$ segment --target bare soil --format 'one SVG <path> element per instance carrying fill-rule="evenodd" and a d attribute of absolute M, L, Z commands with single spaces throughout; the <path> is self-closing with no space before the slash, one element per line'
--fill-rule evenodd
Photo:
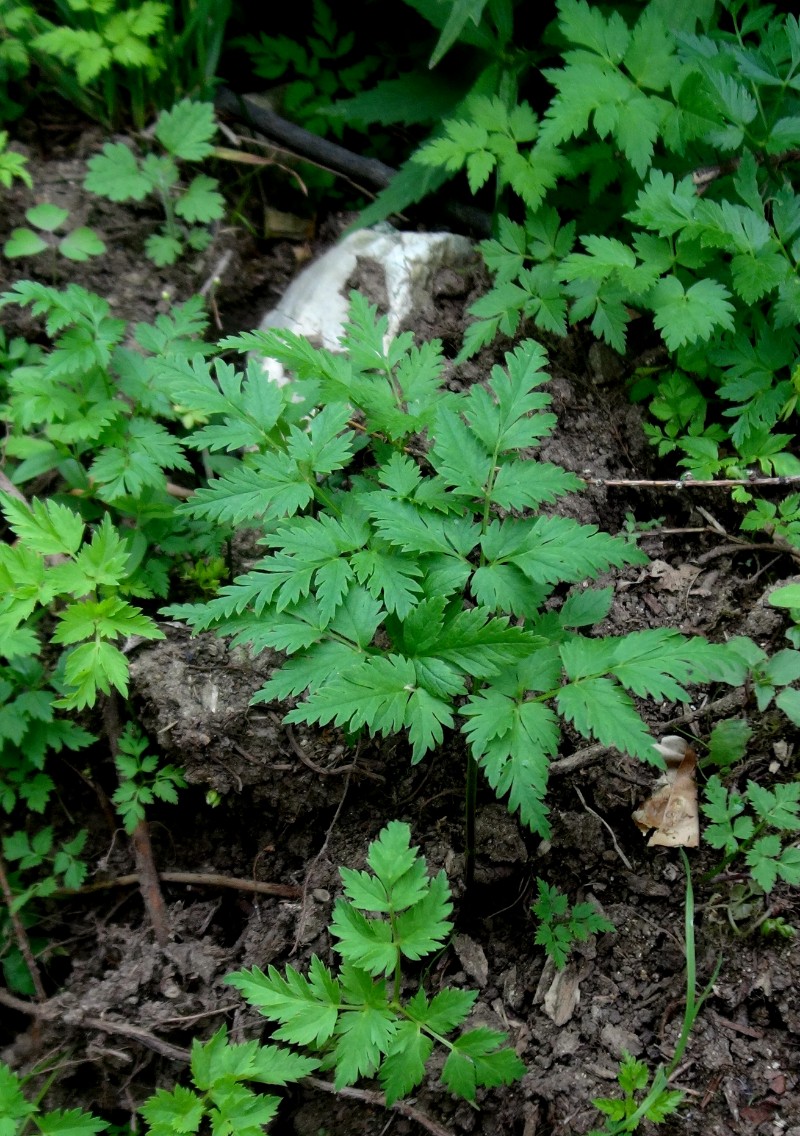
<path fill-rule="evenodd" d="M 456 900 L 456 936 L 427 979 L 480 989 L 474 1019 L 506 1030 L 529 1071 L 521 1083 L 481 1093 L 477 1111 L 451 1097 L 432 1075 L 413 1106 L 446 1132 L 550 1136 L 585 1133 L 600 1122 L 591 1098 L 615 1095 L 615 1070 L 625 1051 L 655 1066 L 674 1051 L 684 1003 L 683 878 L 677 853 L 649 849 L 630 816 L 652 787 L 652 772 L 615 751 L 583 750 L 579 739 L 568 740 L 552 783 L 553 838 L 546 843 L 519 828 L 485 785 L 480 792 L 478 887 L 464 897 L 462 827 L 464 752 L 458 737 L 414 768 L 404 740 L 362 741 L 352 750 L 336 731 L 283 726 L 283 705 L 248 705 L 278 660 L 266 652 L 254 658 L 207 634 L 193 639 L 181 626 L 165 625 L 167 640 L 131 653 L 132 701 L 144 728 L 166 758 L 181 765 L 190 784 L 178 807 L 153 809 L 155 856 L 162 872 L 195 873 L 193 882 L 165 882 L 172 941 L 162 950 L 154 942 L 135 883 L 114 883 L 133 871 L 130 849 L 95 795 L 68 761 L 55 771 L 66 814 L 89 827 L 92 889 L 51 903 L 42 963 L 50 997 L 44 1012 L 2 1009 L 0 1056 L 21 1072 L 59 1068 L 45 1100 L 49 1106 L 92 1108 L 123 1125 L 155 1087 L 172 1085 L 186 1070 L 180 1053 L 227 1022 L 234 1040 L 265 1036 L 265 1023 L 222 979 L 239 966 L 304 966 L 313 952 L 336 965 L 326 927 L 340 887 L 338 865 L 363 866 L 367 845 L 389 819 L 407 820 L 432 869 L 446 868 Z M 695 885 L 699 982 L 723 965 L 673 1084 L 687 1092 L 684 1106 L 661 1130 L 672 1136 L 800 1136 L 800 941 L 740 934 L 765 911 L 763 900 L 743 919 L 729 881 Z M 766 591 L 797 571 L 790 557 L 771 546 L 736 543 L 736 516 L 723 493 L 592 487 L 563 506 L 572 515 L 616 533 L 629 523 L 653 523 L 641 538 L 651 565 L 607 576 L 616 596 L 602 634 L 665 626 L 718 639 L 743 632 L 769 650 L 784 646 L 785 620 L 765 602 Z M 105 237 L 110 252 L 95 263 L 61 266 L 56 283 L 75 281 L 107 297 L 117 315 L 150 321 L 171 300 L 186 299 L 224 268 L 212 291 L 214 323 L 224 333 L 253 328 L 314 248 L 286 241 L 263 244 L 234 227 L 221 227 L 210 250 L 190 263 L 159 272 L 142 255 L 143 240 L 156 215 L 87 198 L 80 188 L 84 164 L 102 140 L 89 130 L 78 138 L 50 139 L 45 158 L 30 139 L 36 198 L 64 203 Z M 640 479 L 662 475 L 623 387 L 632 367 L 578 329 L 566 342 L 549 341 L 557 430 L 542 456 L 590 477 Z M 369 1101 L 303 1087 L 288 1092 L 273 1131 L 279 1136 L 372 1136 L 423 1132 L 418 1121 Z M 745 694 L 719 702 L 728 690 L 697 690 L 692 730 L 706 739 L 717 718 L 748 715 L 757 731 L 736 780 L 787 780 L 797 775 L 796 738 L 785 719 L 757 713 Z M 560 976 L 535 944 L 531 906 L 536 875 L 559 885 L 573 902 L 590 897 L 613 922 L 617 930 L 579 947 Z M 456 354 L 466 305 L 484 283 L 478 270 L 470 281 L 444 280 L 415 327 L 422 336 L 439 335 Z M 772 913 L 800 925 L 798 894 L 779 885 L 769 897 Z M 35 197 L 19 188 L 5 195 L 2 241 Z M 642 706 L 655 734 L 671 733 L 685 706 Z M 450 374 L 454 386 L 482 380 L 502 346 Z M 42 329 L 18 308 L 5 308 L 1 316 L 8 331 L 36 337 Z M 41 271 L 39 264 L 0 262 L 7 283 Z M 715 862 L 711 849 L 691 856 L 696 882 Z M 280 886 L 283 896 L 245 890 L 253 881 Z M 107 762 L 97 779 L 114 788 Z"/>

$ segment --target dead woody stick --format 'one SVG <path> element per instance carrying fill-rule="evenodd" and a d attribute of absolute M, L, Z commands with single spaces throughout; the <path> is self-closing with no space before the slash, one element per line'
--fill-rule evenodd
<path fill-rule="evenodd" d="M 132 834 L 132 842 L 136 871 L 143 900 L 158 946 L 166 946 L 169 940 L 168 915 L 153 854 L 148 821 L 144 817 L 136 826 Z M 104 707 L 104 726 L 112 757 L 116 759 L 119 749 L 119 739 L 121 731 L 118 696 L 113 692 L 106 697 Z"/>

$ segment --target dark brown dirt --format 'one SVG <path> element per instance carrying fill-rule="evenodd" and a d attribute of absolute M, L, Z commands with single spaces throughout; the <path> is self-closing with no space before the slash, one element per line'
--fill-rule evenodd
<path fill-rule="evenodd" d="M 591 1098 L 615 1095 L 615 1069 L 625 1050 L 655 1066 L 672 1055 L 684 1001 L 683 881 L 677 853 L 649 849 L 629 816 L 651 787 L 651 772 L 610 750 L 552 781 L 553 837 L 546 843 L 522 831 L 485 786 L 481 789 L 477 888 L 467 902 L 463 894 L 462 809 L 464 754 L 458 737 L 416 768 L 410 765 L 405 741 L 363 742 L 353 751 L 336 731 L 284 727 L 281 706 L 248 706 L 277 660 L 266 652 L 254 659 L 220 640 L 169 626 L 165 642 L 132 651 L 132 701 L 154 745 L 184 769 L 190 785 L 178 807 L 153 810 L 155 850 L 160 869 L 198 873 L 195 884 L 166 884 L 172 940 L 163 951 L 155 946 L 135 887 L 99 889 L 52 905 L 44 931 L 51 943 L 43 958 L 53 1014 L 43 1021 L 3 1009 L 0 1056 L 22 1072 L 60 1066 L 46 1103 L 94 1108 L 122 1124 L 154 1089 L 183 1075 L 182 1063 L 154 1050 L 154 1038 L 185 1049 L 226 1021 L 235 1040 L 262 1036 L 265 1022 L 221 980 L 241 966 L 303 966 L 313 952 L 334 961 L 326 928 L 340 887 L 337 865 L 363 866 L 367 845 L 390 818 L 408 821 L 432 868 L 445 867 L 456 899 L 457 936 L 429 979 L 480 988 L 474 1019 L 506 1030 L 529 1071 L 521 1084 L 481 1093 L 479 1112 L 455 1101 L 433 1076 L 416 1097 L 416 1107 L 452 1133 L 548 1136 L 585 1133 L 600 1122 Z M 697 885 L 697 960 L 701 985 L 724 962 L 674 1082 L 687 1093 L 683 1108 L 661 1129 L 670 1136 L 800 1136 L 800 1009 L 796 987 L 800 941 L 737 935 L 731 884 Z M 616 596 L 602 634 L 665 626 L 718 638 L 745 632 L 770 650 L 783 646 L 784 620 L 764 599 L 764 589 L 795 569 L 773 549 L 740 548 L 708 520 L 736 533 L 736 521 L 724 497 L 594 487 L 564 504 L 569 514 L 617 533 L 627 524 L 656 522 L 640 539 L 651 565 L 607 576 Z M 184 300 L 212 277 L 224 254 L 232 253 L 214 296 L 217 324 L 226 332 L 253 328 L 309 250 L 283 241 L 264 247 L 235 229 L 221 228 L 211 249 L 194 263 L 159 272 L 142 257 L 143 235 L 153 216 L 88 200 L 79 189 L 84 161 L 100 142 L 93 132 L 31 164 L 37 197 L 62 202 L 103 234 L 112 252 L 87 266 L 65 265 L 65 276 L 107 296 L 120 316 L 147 320 L 164 307 L 163 292 Z M 593 477 L 652 477 L 659 472 L 624 392 L 625 364 L 579 331 L 566 342 L 551 342 L 554 405 L 560 424 L 542 456 Z M 352 1136 L 420 1132 L 414 1121 L 363 1103 L 304 1088 L 289 1092 L 273 1131 L 281 1136 Z M 560 977 L 534 942 L 535 926 L 530 910 L 536 875 L 558 884 L 574 902 L 591 897 L 617 928 L 579 948 Z M 94 882 L 109 881 L 133 869 L 124 839 L 107 828 L 87 786 L 65 765 L 58 776 L 71 813 L 91 827 Z M 726 715 L 748 714 L 757 731 L 736 778 L 788 780 L 797 775 L 794 731 L 744 705 Z M 446 280 L 420 328 L 457 346 L 457 325 L 468 297 Z M 203 882 L 204 873 L 296 886 L 298 895 L 285 899 Z M 778 886 L 769 901 L 789 924 L 800 924 L 798 893 Z M 16 188 L 0 225 L 2 240 L 34 199 Z M 451 375 L 455 386 L 480 381 L 495 358 L 487 355 Z M 695 703 L 712 705 L 694 726 L 702 739 L 714 727 L 716 690 L 701 690 Z M 643 707 L 655 732 L 665 733 L 681 706 Z M 3 310 L 9 330 L 30 332 L 30 322 L 15 309 Z M 715 862 L 710 849 L 692 856 L 696 880 Z M 24 276 L 38 265 L 0 263 Z M 759 899 L 746 924 L 764 909 Z"/>

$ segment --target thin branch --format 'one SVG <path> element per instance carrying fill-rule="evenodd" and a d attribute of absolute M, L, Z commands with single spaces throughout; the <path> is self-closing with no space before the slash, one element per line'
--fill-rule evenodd
<path fill-rule="evenodd" d="M 573 788 L 580 800 L 586 812 L 596 817 L 609 833 L 615 849 L 619 857 L 630 872 L 634 871 L 633 867 L 625 854 L 620 847 L 615 834 L 609 823 L 595 810 L 588 805 L 579 787 L 575 784 Z"/>
<path fill-rule="evenodd" d="M 131 835 L 136 871 L 143 900 L 157 943 L 163 948 L 169 941 L 169 919 L 153 854 L 148 821 L 144 818 L 139 821 Z M 119 740 L 121 732 L 119 709 L 119 699 L 115 691 L 106 696 L 103 709 L 103 722 L 112 757 L 115 759 L 119 751 Z"/>
<path fill-rule="evenodd" d="M 290 725 L 282 723 L 283 730 L 292 750 L 302 763 L 318 775 L 325 776 L 338 775 L 352 772 L 356 767 L 355 763 L 333 768 L 325 768 L 314 762 L 300 745 Z"/>
<path fill-rule="evenodd" d="M 686 726 L 708 715 L 712 715 L 718 718 L 732 711 L 741 709 L 745 700 L 745 694 L 740 689 L 703 706 L 679 715 L 664 723 L 659 723 L 657 727 L 659 734 L 679 727 Z M 558 759 L 550 764 L 548 772 L 552 775 L 562 775 L 589 766 L 609 752 L 610 747 L 599 742 L 580 749 L 568 756 Z"/>
<path fill-rule="evenodd" d="M 285 898 L 300 898 L 301 888 L 294 885 L 281 884 L 231 877 L 214 873 L 196 873 L 176 871 L 158 872 L 161 882 L 184 884 L 191 886 L 228 888 L 241 891 Z M 75 889 L 62 888 L 53 893 L 56 896 L 73 896 L 132 885 L 139 882 L 139 878 L 134 872 L 108 880 L 94 882 Z"/>
<path fill-rule="evenodd" d="M 739 167 L 741 159 L 737 156 L 717 164 L 697 168 L 691 172 L 691 178 L 697 189 L 698 196 L 702 195 L 709 184 L 720 177 L 735 172 Z M 755 154 L 757 164 L 765 163 L 771 167 L 777 168 L 784 164 L 800 160 L 800 149 L 791 149 L 778 154 L 770 155 Z"/>
<path fill-rule="evenodd" d="M 322 845 L 307 870 L 303 884 L 301 906 L 294 940 L 291 953 L 294 954 L 298 950 L 305 925 L 307 913 L 307 895 L 312 873 L 327 849 L 331 836 L 342 810 L 349 787 L 350 781 L 350 773 L 348 772 L 342 793 L 333 818 L 328 828 Z"/>
<path fill-rule="evenodd" d="M 81 1026 L 92 1028 L 111 1034 L 128 1038 L 139 1043 L 164 1057 L 183 1064 L 188 1064 L 190 1060 L 190 1052 L 161 1039 L 144 1029 L 130 1024 L 101 1017 L 88 1016 L 79 1018 Z"/>
<path fill-rule="evenodd" d="M 30 974 L 37 997 L 43 1003 L 47 997 L 24 924 L 14 906 L 14 897 L 7 874 L 4 857 L 0 853 L 0 887 L 8 912 L 18 947 Z"/>
<path fill-rule="evenodd" d="M 23 1001 L 0 987 L 0 1003 L 17 1012 L 29 1015 L 39 1020 L 51 1021 L 56 1019 L 100 1030 L 104 1032 L 130 1038 L 165 1057 L 188 1064 L 190 1058 L 190 1052 L 162 1040 L 143 1028 L 104 1017 L 86 1016 L 78 1015 L 73 1019 L 58 998 L 39 1004 Z"/>
<path fill-rule="evenodd" d="M 169 920 L 166 905 L 160 885 L 159 876 L 155 863 L 147 818 L 142 818 L 137 824 L 131 836 L 131 840 L 140 888 L 156 940 L 162 948 L 169 942 Z"/>
<path fill-rule="evenodd" d="M 268 137 L 281 143 L 296 156 L 323 164 L 329 169 L 366 184 L 383 188 L 389 185 L 396 173 L 395 169 L 375 159 L 364 157 L 325 139 L 283 118 L 254 98 L 235 94 L 229 90 L 222 90 L 217 95 L 215 107 L 237 121 L 247 123 Z"/>
<path fill-rule="evenodd" d="M 207 295 L 210 291 L 220 283 L 223 275 L 229 266 L 233 256 L 232 249 L 226 249 L 224 253 L 220 256 L 206 280 L 199 290 L 199 294 L 203 296 Z"/>
<path fill-rule="evenodd" d="M 25 506 L 30 507 L 28 500 L 17 486 L 10 480 L 5 472 L 0 467 L 0 490 L 7 493 Z"/>
<path fill-rule="evenodd" d="M 323 1080 L 315 1077 L 306 1077 L 303 1082 L 317 1089 L 339 1096 L 360 1101 L 364 1103 L 386 1109 L 385 1099 L 381 1093 L 349 1087 L 337 1090 L 332 1083 Z M 390 1107 L 395 1111 L 417 1123 L 435 1136 L 453 1136 L 450 1132 L 432 1120 L 413 1106 L 403 1101 L 397 1101 Z"/>
<path fill-rule="evenodd" d="M 359 774 L 377 782 L 383 783 L 385 778 L 363 767 L 359 767 L 356 761 L 346 765 L 329 768 L 322 767 L 313 761 L 298 742 L 296 737 L 290 726 L 281 720 L 278 715 L 273 715 L 274 719 L 282 728 L 293 751 L 300 761 L 313 771 L 322 776 L 327 776 L 347 774 L 357 770 Z"/>
<path fill-rule="evenodd" d="M 754 476 L 745 478 L 738 478 L 702 480 L 686 476 L 678 478 L 657 480 L 645 479 L 629 479 L 592 477 L 585 474 L 579 474 L 587 484 L 595 486 L 676 490 L 680 491 L 689 488 L 728 488 L 742 486 L 748 487 L 783 486 L 800 483 L 800 475 L 765 477 Z"/>
<path fill-rule="evenodd" d="M 363 157 L 288 121 L 251 97 L 237 95 L 223 88 L 216 97 L 216 108 L 236 121 L 244 123 L 282 146 L 284 150 L 304 160 L 321 166 L 363 188 L 364 184 L 381 189 L 387 187 L 395 177 L 397 170 L 375 159 Z M 488 213 L 467 203 L 445 200 L 443 207 L 452 220 L 480 235 L 488 236 L 491 231 L 491 218 Z"/>

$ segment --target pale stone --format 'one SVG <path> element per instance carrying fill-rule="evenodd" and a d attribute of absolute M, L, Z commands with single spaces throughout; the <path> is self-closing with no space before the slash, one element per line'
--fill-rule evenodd
<path fill-rule="evenodd" d="M 292 282 L 278 305 L 266 314 L 259 329 L 283 328 L 307 337 L 317 345 L 335 351 L 340 349 L 340 341 L 348 309 L 348 281 L 356 270 L 358 258 L 378 262 L 383 268 L 389 305 L 387 341 L 395 337 L 401 326 L 423 306 L 428 298 L 435 273 L 444 267 L 463 267 L 475 258 L 474 246 L 467 238 L 446 232 L 432 233 L 399 232 L 387 225 L 374 229 L 359 230 L 350 234 L 303 270 Z M 263 366 L 269 377 L 280 384 L 288 381 L 282 366 L 274 359 L 263 359 Z"/>

